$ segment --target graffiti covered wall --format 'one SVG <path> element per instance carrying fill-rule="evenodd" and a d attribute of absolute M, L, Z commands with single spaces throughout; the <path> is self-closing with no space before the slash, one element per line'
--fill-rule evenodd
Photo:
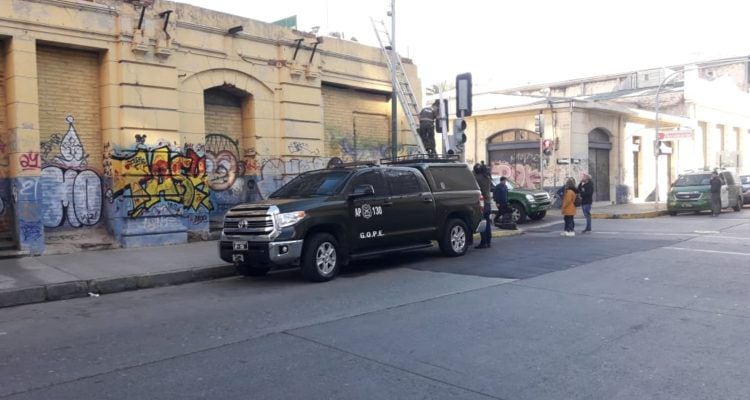
<path fill-rule="evenodd" d="M 41 144 L 41 155 L 42 171 L 40 182 L 42 192 L 41 215 L 45 228 L 57 228 L 66 227 L 79 228 L 85 226 L 93 226 L 100 222 L 102 214 L 102 195 L 101 178 L 95 170 L 88 168 L 87 161 L 89 155 L 85 150 L 74 126 L 74 119 L 71 115 L 66 118 L 68 129 L 64 135 L 52 134 L 50 139 Z"/>
<path fill-rule="evenodd" d="M 107 234 L 104 230 L 102 181 L 100 173 L 102 169 L 99 85 L 99 60 L 98 53 L 43 45 L 37 45 L 37 58 L 39 81 L 40 142 L 38 155 L 29 154 L 25 161 L 28 166 L 40 165 L 39 191 L 41 198 L 39 213 L 47 242 L 62 242 L 71 237 L 108 241 L 107 237 L 93 237 Z M 102 227 L 96 234 L 88 228 Z"/>
<path fill-rule="evenodd" d="M 262 199 L 299 174 L 337 162 L 388 157 L 390 151 L 388 71 L 379 48 L 332 37 L 322 47 L 316 35 L 184 4 L 157 0 L 141 8 L 120 0 L 99 0 L 95 2 L 23 2 L 23 7 L 0 7 L 0 17 L 6 51 L 0 53 L 0 155 L 0 230 L 9 225 L 20 250 L 39 255 L 54 245 L 96 237 L 113 245 L 136 246 L 186 242 L 193 232 L 208 237 L 212 217 L 217 220 L 234 204 Z M 399 153 L 413 152 L 415 147 L 400 117 Z M 243 26 L 244 33 L 261 40 L 225 35 L 226 26 Z M 418 90 L 416 66 L 404 59 L 406 72 Z M 217 90 L 230 95 L 222 100 L 205 98 Z M 162 12 L 166 7 L 174 11 L 167 20 Z"/>

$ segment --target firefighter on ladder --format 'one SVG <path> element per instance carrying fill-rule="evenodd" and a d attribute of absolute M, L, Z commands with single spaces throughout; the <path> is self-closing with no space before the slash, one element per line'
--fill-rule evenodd
<path fill-rule="evenodd" d="M 435 122 L 439 114 L 439 102 L 437 99 L 430 107 L 426 107 L 421 110 L 419 114 L 419 133 L 421 140 L 426 152 L 432 157 L 436 156 L 435 141 Z"/>

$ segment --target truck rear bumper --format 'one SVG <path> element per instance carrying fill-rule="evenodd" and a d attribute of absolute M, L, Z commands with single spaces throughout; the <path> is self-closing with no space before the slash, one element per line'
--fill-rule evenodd
<path fill-rule="evenodd" d="M 250 242 L 239 240 L 226 240 L 222 239 L 219 243 L 219 250 L 221 259 L 227 262 L 234 263 L 242 263 L 252 265 L 286 265 L 291 264 L 299 260 L 301 256 L 303 247 L 303 240 L 284 241 L 274 242 Z"/>

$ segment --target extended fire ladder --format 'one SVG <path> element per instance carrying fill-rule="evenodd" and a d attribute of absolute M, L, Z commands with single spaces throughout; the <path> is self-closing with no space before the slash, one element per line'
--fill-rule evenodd
<path fill-rule="evenodd" d="M 391 51 L 392 47 L 392 41 L 387 29 L 383 21 L 370 18 L 382 52 L 392 76 L 395 68 L 395 74 L 396 82 L 392 82 L 393 86 L 403 110 L 410 130 L 414 136 L 416 142 L 420 153 L 426 153 L 424 146 L 418 133 L 419 125 L 419 120 L 418 116 L 420 109 L 406 74 L 400 57 L 397 52 Z M 392 60 L 392 55 L 395 55 L 395 60 Z"/>

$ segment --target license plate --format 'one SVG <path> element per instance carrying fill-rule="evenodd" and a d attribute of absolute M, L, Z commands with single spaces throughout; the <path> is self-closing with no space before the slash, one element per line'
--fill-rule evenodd
<path fill-rule="evenodd" d="M 687 203 L 683 203 L 682 206 L 684 208 L 692 208 L 692 204 Z"/>
<path fill-rule="evenodd" d="M 236 250 L 248 250 L 248 242 L 246 241 L 236 241 L 234 242 L 233 243 L 233 249 Z"/>

